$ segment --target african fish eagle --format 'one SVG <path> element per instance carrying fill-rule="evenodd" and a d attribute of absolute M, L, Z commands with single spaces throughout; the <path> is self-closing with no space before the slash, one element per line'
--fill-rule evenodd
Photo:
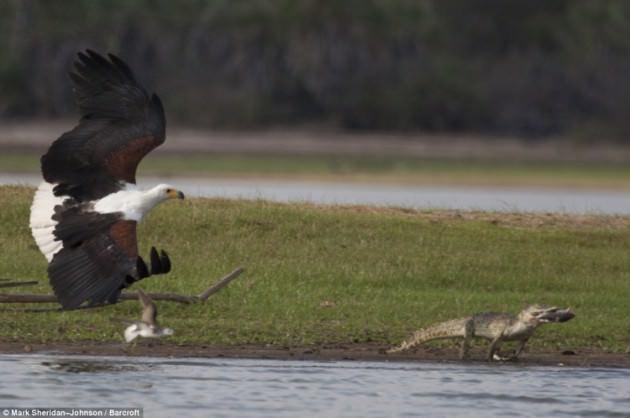
<path fill-rule="evenodd" d="M 162 184 L 145 191 L 136 186 L 136 168 L 143 157 L 165 141 L 165 117 L 160 99 L 154 94 L 150 96 L 136 80 L 130 68 L 119 58 L 111 54 L 106 58 L 90 50 L 78 54 L 74 71 L 70 73 L 81 118 L 77 126 L 57 139 L 41 159 L 41 167 L 44 180 L 36 191 L 31 208 L 30 223 L 32 234 L 39 248 L 48 261 L 48 276 L 55 294 L 64 309 L 76 308 L 84 304 L 95 305 L 116 302 L 122 289 L 152 274 L 161 274 L 170 271 L 171 264 L 167 254 L 151 249 L 151 269 L 138 254 L 136 226 L 151 209 L 161 202 L 173 198 L 183 199 L 183 193 L 170 186 Z"/>

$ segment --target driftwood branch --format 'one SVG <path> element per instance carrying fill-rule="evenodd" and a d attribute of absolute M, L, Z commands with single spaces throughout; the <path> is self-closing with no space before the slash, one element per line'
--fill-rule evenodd
<path fill-rule="evenodd" d="M 27 281 L 10 281 L 10 279 L 0 279 L 1 283 L 0 284 L 0 288 L 18 287 L 25 286 L 35 285 L 39 282 L 35 280 Z"/>
<path fill-rule="evenodd" d="M 215 284 L 211 286 L 203 292 L 196 297 L 201 301 L 205 301 L 212 295 L 218 292 L 225 287 L 232 281 L 238 277 L 244 270 L 243 266 L 238 268 L 222 278 L 222 279 Z"/>
<path fill-rule="evenodd" d="M 210 296 L 218 292 L 239 276 L 245 270 L 241 266 L 236 269 L 202 292 L 196 295 L 185 295 L 173 293 L 147 293 L 152 299 L 158 301 L 167 301 L 188 304 L 205 302 Z M 55 295 L 47 294 L 0 294 L 0 303 L 59 303 Z M 118 302 L 133 300 L 138 301 L 138 292 L 123 292 L 120 296 Z M 0 284 L 0 287 L 10 287 L 27 284 L 31 284 L 31 282 L 11 282 Z M 98 305 L 84 306 L 77 309 L 88 309 L 112 305 L 108 304 L 106 305 Z M 58 310 L 58 308 L 51 309 L 45 308 L 43 309 L 29 309 L 29 311 L 43 311 Z M 11 286 L 6 286 L 10 283 L 14 284 Z"/>
<path fill-rule="evenodd" d="M 185 303 L 191 303 L 204 302 L 212 295 L 216 293 L 226 286 L 240 275 L 244 270 L 244 268 L 239 267 L 199 294 L 197 295 L 183 295 L 171 293 L 149 293 L 148 295 L 154 300 L 158 300 Z M 125 292 L 120 295 L 120 300 L 138 300 L 138 292 Z"/>

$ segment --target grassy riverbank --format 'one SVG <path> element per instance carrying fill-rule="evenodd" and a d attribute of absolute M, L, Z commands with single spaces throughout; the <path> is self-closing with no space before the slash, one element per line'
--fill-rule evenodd
<path fill-rule="evenodd" d="M 178 154 L 158 153 L 143 161 L 139 169 L 140 176 L 179 176 L 225 178 L 278 179 L 332 181 L 438 186 L 442 185 L 469 186 L 586 188 L 597 189 L 630 189 L 630 168 L 627 164 L 594 162 L 510 162 L 452 159 L 384 158 L 364 156 L 249 155 L 214 153 Z M 39 153 L 24 151 L 0 152 L 0 173 L 39 173 Z"/>
<path fill-rule="evenodd" d="M 438 321 L 486 310 L 516 311 L 527 303 L 540 302 L 573 307 L 578 317 L 566 324 L 545 326 L 531 342 L 531 351 L 585 348 L 618 352 L 630 352 L 630 307 L 630 217 L 592 217 L 415 211 L 358 207 L 330 207 L 235 200 L 193 199 L 182 202 L 170 202 L 157 208 L 139 228 L 142 254 L 147 254 L 150 244 L 169 250 L 175 267 L 169 276 L 150 278 L 138 286 L 149 291 L 197 293 L 239 264 L 248 268 L 243 276 L 202 305 L 159 304 L 163 324 L 177 330 L 169 342 L 174 344 L 303 346 L 348 343 L 395 343 L 417 328 Z M 109 308 L 66 312 L 28 313 L 12 311 L 24 306 L 1 305 L 0 341 L 25 343 L 97 341 L 112 342 L 122 341 L 123 320 L 138 318 L 139 303 L 127 302 Z M 19 291 L 49 293 L 45 277 L 46 263 L 29 235 L 28 218 L 32 189 L 0 186 L 0 277 L 40 280 L 41 285 Z"/>

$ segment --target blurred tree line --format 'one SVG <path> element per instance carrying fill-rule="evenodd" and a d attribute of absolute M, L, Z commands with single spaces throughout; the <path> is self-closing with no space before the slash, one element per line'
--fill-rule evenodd
<path fill-rule="evenodd" d="M 127 60 L 143 82 L 162 96 L 171 120 L 203 126 L 224 127 L 258 127 L 266 125 L 316 123 L 332 124 L 349 129 L 412 130 L 530 136 L 585 134 L 630 139 L 630 2 L 623 0 L 299 0 L 109 0 L 105 1 L 73 0 L 0 0 L 0 117 L 56 117 L 76 114 L 67 74 L 77 51 L 87 48 L 115 52 Z"/>

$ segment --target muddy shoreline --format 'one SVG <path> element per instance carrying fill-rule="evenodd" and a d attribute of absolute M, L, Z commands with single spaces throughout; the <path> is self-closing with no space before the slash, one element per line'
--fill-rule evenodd
<path fill-rule="evenodd" d="M 0 342 L 0 354 L 44 354 L 67 355 L 118 356 L 134 356 L 184 358 L 233 358 L 328 361 L 385 361 L 439 363 L 459 363 L 457 349 L 427 347 L 403 354 L 388 355 L 384 353 L 386 346 L 375 344 L 347 344 L 305 347 L 255 346 L 251 345 L 239 346 L 175 345 L 162 342 L 143 341 L 133 347 L 122 343 L 38 343 L 28 344 L 16 342 Z M 564 351 L 523 353 L 516 362 L 492 362 L 498 365 L 505 364 L 519 366 L 549 366 L 630 368 L 630 354 L 612 353 L 591 349 L 581 349 Z M 479 349 L 472 352 L 473 359 L 466 364 L 485 364 L 483 351 Z"/>

